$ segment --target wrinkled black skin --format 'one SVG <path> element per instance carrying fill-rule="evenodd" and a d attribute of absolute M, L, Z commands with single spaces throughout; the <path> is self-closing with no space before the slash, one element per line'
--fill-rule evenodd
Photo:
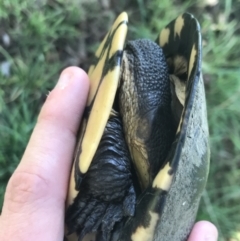
<path fill-rule="evenodd" d="M 124 139 L 121 121 L 119 117 L 110 117 L 99 146 L 90 167 L 81 184 L 79 193 L 75 199 L 73 204 L 68 208 L 66 215 L 66 223 L 69 233 L 77 232 L 80 241 L 88 232 L 100 231 L 101 239 L 105 240 L 109 240 L 109 236 L 115 223 L 119 221 L 125 216 L 134 216 L 136 197 L 131 178 L 131 168 L 130 155 Z"/>
<path fill-rule="evenodd" d="M 82 181 L 80 187 L 80 191 L 73 203 L 67 210 L 66 217 L 66 223 L 69 233 L 77 232 L 80 241 L 87 233 L 98 231 L 97 241 L 102 241 L 117 240 L 121 232 L 121 228 L 129 217 L 134 217 L 130 220 L 134 219 L 136 201 L 135 182 L 136 174 L 132 166 L 129 152 L 125 140 L 121 120 L 119 117 L 110 117 L 106 127 L 100 144 L 89 169 Z M 148 151 L 151 177 L 154 178 L 166 157 L 174 135 L 171 118 L 171 109 L 170 105 L 171 101 L 170 86 L 166 61 L 162 51 L 158 45 L 148 40 L 137 40 L 127 44 L 126 49 L 127 53 L 131 55 L 132 68 L 131 70 L 134 75 L 135 87 L 138 94 L 139 111 L 138 130 L 137 135 L 145 140 Z M 141 118 L 147 123 L 149 132 L 145 133 L 141 126 Z M 146 226 L 145 216 L 140 213 L 138 216 Z M 121 104 L 115 102 L 114 107 L 120 104 L 120 113 L 123 109 Z M 129 123 L 123 123 L 125 126 Z M 146 203 L 149 201 L 145 198 Z"/>

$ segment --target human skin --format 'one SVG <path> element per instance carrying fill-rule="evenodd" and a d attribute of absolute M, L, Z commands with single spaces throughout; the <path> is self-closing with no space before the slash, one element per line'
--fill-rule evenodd
<path fill-rule="evenodd" d="M 69 176 L 77 135 L 79 125 L 83 112 L 89 88 L 89 82 L 87 74 L 78 67 L 69 67 L 63 71 L 55 88 L 49 94 L 40 112 L 37 123 L 35 127 L 20 163 L 10 179 L 7 185 L 2 213 L 0 217 L 0 241 L 7 241 L 12 240 L 17 241 L 43 241 L 58 241 L 63 240 L 64 230 L 64 222 L 65 204 L 67 193 Z M 188 241 L 213 241 L 217 240 L 217 230 L 214 225 L 206 221 L 196 223 L 189 237 Z"/>

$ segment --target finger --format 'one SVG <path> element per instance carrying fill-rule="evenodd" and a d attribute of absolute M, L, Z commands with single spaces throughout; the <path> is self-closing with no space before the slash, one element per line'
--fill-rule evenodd
<path fill-rule="evenodd" d="M 195 224 L 191 233 L 189 237 L 188 241 L 217 241 L 218 237 L 218 232 L 216 227 L 211 223 L 207 221 L 200 221 Z"/>
<path fill-rule="evenodd" d="M 66 195 L 70 170 L 76 139 L 76 135 L 85 104 L 88 91 L 88 77 L 82 70 L 76 67 L 70 67 L 63 71 L 56 86 L 49 95 L 41 110 L 38 120 L 20 164 L 12 176 L 7 187 L 1 220 L 2 224 L 1 230 L 6 230 L 1 239 L 0 233 L 0 240 L 15 240 L 17 236 L 19 240 L 61 240 L 63 236 L 63 232 L 64 206 Z"/>

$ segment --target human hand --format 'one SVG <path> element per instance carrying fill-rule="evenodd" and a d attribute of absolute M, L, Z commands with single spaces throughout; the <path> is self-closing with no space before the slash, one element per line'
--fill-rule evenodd
<path fill-rule="evenodd" d="M 42 108 L 36 125 L 21 161 L 19 165 L 13 174 L 7 186 L 4 203 L 0 220 L 0 241 L 7 241 L 12 240 L 56 241 L 63 240 L 64 230 L 64 224 L 65 202 L 67 194 L 69 174 L 71 167 L 78 128 L 86 101 L 89 86 L 88 77 L 82 70 L 76 67 L 70 67 L 63 71 L 57 85 L 51 92 Z M 212 241 L 217 241 L 217 231 L 214 225 L 205 221 L 195 224 L 188 241 L 201 241 L 205 240 Z"/>

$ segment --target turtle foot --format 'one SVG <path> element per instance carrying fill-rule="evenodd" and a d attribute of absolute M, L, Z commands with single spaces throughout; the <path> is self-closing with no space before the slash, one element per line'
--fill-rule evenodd
<path fill-rule="evenodd" d="M 133 186 L 131 186 L 125 198 L 120 202 L 108 202 L 97 199 L 89 196 L 82 193 L 76 197 L 73 204 L 68 208 L 65 221 L 68 229 L 68 235 L 76 232 L 78 236 L 78 241 L 81 241 L 87 233 L 94 232 L 98 232 L 98 240 L 105 241 L 109 241 L 111 236 L 112 231 L 116 223 L 121 221 L 124 217 L 133 216 L 135 211 L 135 204 L 136 200 L 135 193 Z"/>

